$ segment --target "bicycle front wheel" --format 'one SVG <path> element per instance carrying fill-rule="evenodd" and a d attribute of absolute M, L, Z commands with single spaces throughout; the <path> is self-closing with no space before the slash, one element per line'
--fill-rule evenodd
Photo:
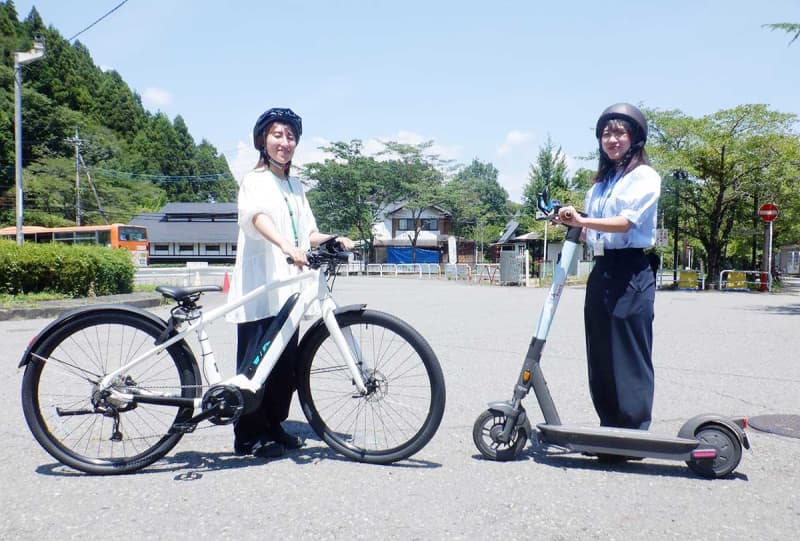
<path fill-rule="evenodd" d="M 330 447 L 349 458 L 366 463 L 386 464 L 407 458 L 420 450 L 434 435 L 441 421 L 445 405 L 445 387 L 443 375 L 436 355 L 422 336 L 402 320 L 381 312 L 367 310 L 337 314 L 337 321 L 350 345 L 367 387 L 367 393 L 361 393 L 356 387 L 351 373 L 325 326 L 319 326 L 303 341 L 298 374 L 298 393 L 303 410 L 313 429 Z"/>
<path fill-rule="evenodd" d="M 35 438 L 52 457 L 71 467 L 91 474 L 114 474 L 134 471 L 153 463 L 175 446 L 182 436 L 182 432 L 172 430 L 174 424 L 192 418 L 192 408 L 158 405 L 119 399 L 96 385 L 105 375 L 123 366 L 152 347 L 165 327 L 160 321 L 132 310 L 98 309 L 71 316 L 53 327 L 32 351 L 23 379 L 22 402 L 25 418 Z M 129 368 L 113 380 L 110 389 L 129 395 L 196 397 L 198 381 L 191 356 L 177 344 Z"/>

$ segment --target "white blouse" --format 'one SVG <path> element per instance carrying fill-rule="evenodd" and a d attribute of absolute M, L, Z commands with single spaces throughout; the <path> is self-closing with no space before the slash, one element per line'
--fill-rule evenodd
<path fill-rule="evenodd" d="M 240 229 L 238 234 L 236 260 L 228 297 L 232 303 L 262 284 L 291 277 L 299 272 L 296 266 L 287 263 L 285 254 L 274 244 L 262 236 L 253 224 L 253 218 L 261 212 L 270 217 L 281 235 L 293 242 L 297 239 L 298 246 L 307 251 L 310 247 L 310 234 L 317 231 L 316 222 L 299 180 L 293 177 L 283 181 L 266 168 L 251 171 L 243 178 L 238 195 L 238 222 Z M 238 323 L 258 320 L 276 315 L 288 298 L 299 289 L 299 284 L 270 291 L 265 296 L 260 296 L 227 315 L 227 321 Z"/>
<path fill-rule="evenodd" d="M 597 240 L 603 239 L 604 249 L 647 248 L 654 246 L 656 235 L 658 202 L 661 189 L 661 178 L 651 166 L 639 165 L 620 179 L 595 183 L 587 192 L 584 207 L 590 217 L 606 217 L 623 216 L 631 222 L 632 226 L 627 233 L 607 233 L 587 228 L 586 237 L 587 244 L 593 246 Z"/>

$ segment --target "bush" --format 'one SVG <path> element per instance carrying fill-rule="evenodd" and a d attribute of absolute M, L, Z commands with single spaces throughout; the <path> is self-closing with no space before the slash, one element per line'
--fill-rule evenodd
<path fill-rule="evenodd" d="M 132 291 L 135 268 L 129 252 L 124 249 L 112 249 L 100 246 L 73 246 L 53 243 L 43 244 L 24 243 L 20 248 L 14 241 L 0 241 L 0 292 L 10 294 L 34 293 L 47 291 L 64 294 L 75 297 L 128 293 Z"/>

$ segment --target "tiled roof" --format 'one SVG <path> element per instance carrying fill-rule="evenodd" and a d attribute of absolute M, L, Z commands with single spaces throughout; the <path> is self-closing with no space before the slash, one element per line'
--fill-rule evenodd
<path fill-rule="evenodd" d="M 214 215 L 237 214 L 237 203 L 196 203 L 172 202 L 165 205 L 160 212 L 164 214 L 176 214 L 185 215 L 189 214 L 198 215 Z"/>
<path fill-rule="evenodd" d="M 150 243 L 236 243 L 239 229 L 236 219 L 238 206 L 234 203 L 169 203 L 157 213 L 144 213 L 135 217 L 130 223 L 147 227 Z"/>

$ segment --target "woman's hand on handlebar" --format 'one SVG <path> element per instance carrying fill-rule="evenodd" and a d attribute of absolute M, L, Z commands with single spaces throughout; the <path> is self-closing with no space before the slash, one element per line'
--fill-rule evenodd
<path fill-rule="evenodd" d="M 287 261 L 301 269 L 308 264 L 307 256 L 306 252 L 302 249 L 298 247 L 290 247 L 287 249 L 283 250 L 285 255 L 287 256 Z"/>
<path fill-rule="evenodd" d="M 581 213 L 571 206 L 560 207 L 556 220 L 556 222 L 564 225 L 578 227 L 583 225 Z"/>
<path fill-rule="evenodd" d="M 350 238 L 341 236 L 337 236 L 335 240 L 340 245 L 343 250 L 348 251 L 352 251 L 354 247 L 354 242 Z"/>

